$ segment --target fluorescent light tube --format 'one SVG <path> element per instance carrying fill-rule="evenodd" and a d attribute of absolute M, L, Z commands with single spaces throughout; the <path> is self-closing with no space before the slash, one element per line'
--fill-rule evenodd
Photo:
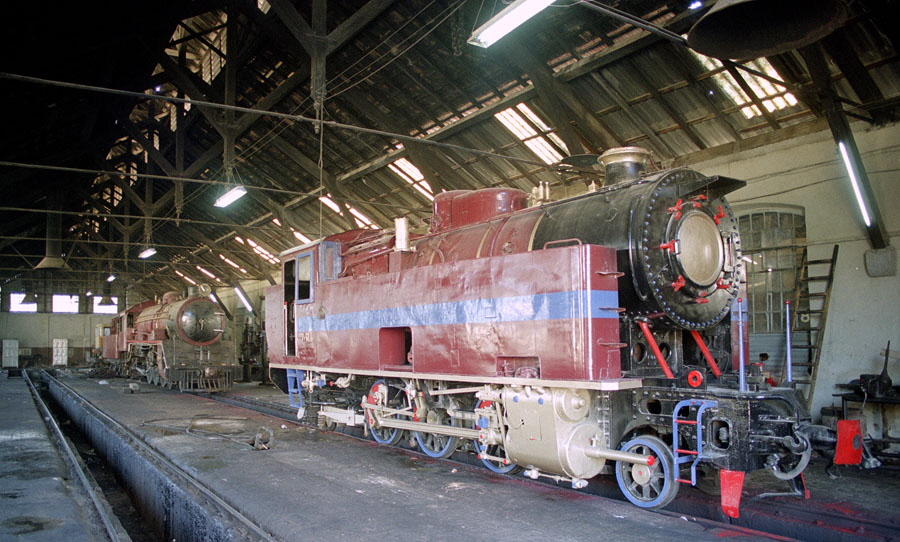
<path fill-rule="evenodd" d="M 468 41 L 469 44 L 487 48 L 551 4 L 554 0 L 516 0 L 474 31 Z"/>
<path fill-rule="evenodd" d="M 153 247 L 148 247 L 138 254 L 139 259 L 145 259 L 150 257 L 156 254 L 157 252 L 155 248 Z"/>
<path fill-rule="evenodd" d="M 849 176 L 856 199 L 864 220 L 866 226 L 871 228 L 871 220 L 863 198 L 853 166 L 845 146 L 843 142 L 838 142 L 839 149 Z"/>
<path fill-rule="evenodd" d="M 240 300 L 247 311 L 253 313 L 253 308 L 245 294 L 242 288 L 239 285 L 234 287 L 234 290 L 237 296 Z"/>
<path fill-rule="evenodd" d="M 241 185 L 236 185 L 215 200 L 214 206 L 222 208 L 226 207 L 246 194 L 246 189 Z"/>

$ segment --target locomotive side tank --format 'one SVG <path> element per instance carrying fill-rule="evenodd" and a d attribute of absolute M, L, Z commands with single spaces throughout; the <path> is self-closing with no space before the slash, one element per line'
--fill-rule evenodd
<path fill-rule="evenodd" d="M 422 452 L 444 458 L 458 449 L 473 451 L 492 471 L 507 472 L 519 469 L 533 478 L 546 476 L 581 488 L 610 462 L 624 496 L 638 506 L 657 509 L 673 501 L 681 483 L 696 484 L 699 475 L 719 471 L 725 514 L 737 516 L 744 473 L 764 468 L 802 494 L 802 473 L 816 444 L 833 446 L 833 434 L 812 424 L 794 388 L 753 384 L 753 388 L 738 388 L 734 374 L 721 369 L 732 364 L 732 310 L 741 286 L 740 241 L 735 219 L 724 196 L 744 183 L 723 177 L 708 177 L 686 168 L 647 173 L 648 154 L 639 148 L 610 150 L 600 159 L 607 169 L 607 186 L 582 196 L 529 208 L 527 193 L 505 187 L 437 194 L 429 233 L 407 239 L 402 220 L 394 233 L 361 230 L 335 235 L 282 254 L 283 283 L 266 289 L 266 328 L 270 365 L 282 379 L 300 416 L 316 414 L 322 424 L 365 424 L 377 442 L 395 445 L 410 431 Z"/>
<path fill-rule="evenodd" d="M 145 302 L 124 311 L 115 319 L 112 328 L 114 332 L 109 342 L 118 345 L 115 351 L 120 373 L 145 378 L 147 382 L 188 391 L 223 391 L 230 388 L 238 367 L 232 341 L 224 336 L 225 326 L 224 312 L 207 297 L 189 297 L 182 299 L 177 292 L 167 292 L 159 304 Z M 104 357 L 110 357 L 111 352 L 104 347 Z"/>

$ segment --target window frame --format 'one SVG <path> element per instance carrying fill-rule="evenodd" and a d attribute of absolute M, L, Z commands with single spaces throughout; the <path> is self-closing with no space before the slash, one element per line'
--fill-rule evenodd
<path fill-rule="evenodd" d="M 316 253 L 314 249 L 294 256 L 294 304 L 301 305 L 313 303 L 315 295 Z M 309 267 L 309 290 L 308 297 L 300 299 L 300 279 L 301 259 L 309 259 L 308 265 Z"/>
<path fill-rule="evenodd" d="M 747 293 L 747 316 L 750 334 L 776 334 L 785 332 L 785 301 L 794 301 L 799 287 L 802 295 L 804 286 L 797 283 L 801 269 L 803 248 L 806 244 L 806 231 L 805 209 L 797 206 L 766 206 L 741 209 L 736 213 L 742 240 L 742 257 L 744 261 L 744 277 Z M 788 216 L 792 217 L 792 238 L 773 236 L 773 231 L 786 232 L 784 221 Z M 777 228 L 767 223 L 774 217 L 777 221 Z"/>

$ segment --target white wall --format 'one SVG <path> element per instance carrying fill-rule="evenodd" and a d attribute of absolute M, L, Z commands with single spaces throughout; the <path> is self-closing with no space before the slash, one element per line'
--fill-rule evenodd
<path fill-rule="evenodd" d="M 109 324 L 113 315 L 63 314 L 39 313 L 0 313 L 0 339 L 18 339 L 20 348 L 47 349 L 52 347 L 53 339 L 67 339 L 71 354 L 74 349 L 88 349 L 96 347 L 96 328 L 98 324 Z M 85 359 L 76 359 L 70 355 L 69 363 L 80 365 Z M 45 355 L 45 362 L 49 364 L 50 358 Z"/>
<path fill-rule="evenodd" d="M 71 354 L 73 349 L 88 349 L 96 347 L 97 325 L 109 324 L 115 315 L 31 313 L 0 313 L 0 339 L 18 339 L 20 348 L 47 349 L 52 347 L 53 339 L 67 339 Z M 232 288 L 221 288 L 216 291 L 235 319 L 227 326 L 227 334 L 239 345 L 244 327 L 250 315 L 236 297 Z M 245 281 L 241 283 L 255 305 L 256 317 L 260 316 L 259 312 L 264 306 L 264 289 L 269 283 L 265 281 Z M 84 360 L 70 355 L 69 364 L 81 364 Z M 127 307 L 147 299 L 129 299 Z M 49 356 L 45 355 L 45 361 L 49 364 Z"/>
<path fill-rule="evenodd" d="M 864 254 L 870 249 L 856 201 L 831 134 L 827 131 L 691 166 L 704 174 L 720 174 L 748 181 L 748 185 L 727 197 L 732 205 L 739 209 L 776 203 L 804 206 L 811 259 L 830 257 L 833 244 L 839 244 L 840 248 L 812 412 L 817 417 L 821 407 L 840 403 L 832 394 L 847 390 L 835 389 L 835 383 L 846 383 L 864 373 L 880 373 L 884 358 L 880 352 L 891 339 L 894 352 L 900 352 L 900 275 L 878 278 L 869 277 L 865 271 Z M 893 247 L 900 245 L 900 181 L 900 126 L 896 125 L 875 129 L 857 122 L 853 127 L 855 138 L 879 204 Z M 891 368 L 893 381 L 900 381 L 900 365 L 895 360 Z"/>

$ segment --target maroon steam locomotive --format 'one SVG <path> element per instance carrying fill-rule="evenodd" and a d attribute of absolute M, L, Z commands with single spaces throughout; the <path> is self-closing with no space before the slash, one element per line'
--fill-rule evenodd
<path fill-rule="evenodd" d="M 118 374 L 145 379 L 149 383 L 186 391 L 218 392 L 230 389 L 235 375 L 240 370 L 232 341 L 224 336 L 225 324 L 224 312 L 208 298 L 192 296 L 182 299 L 177 292 L 167 292 L 159 304 L 151 300 L 132 306 L 113 318 L 109 334 L 102 338 L 102 353 L 104 358 L 112 362 Z"/>
<path fill-rule="evenodd" d="M 737 517 L 744 473 L 766 468 L 802 495 L 802 476 L 814 447 L 835 447 L 834 433 L 813 423 L 796 390 L 736 375 L 740 318 L 732 318 L 742 278 L 740 235 L 725 195 L 745 183 L 684 168 L 647 173 L 648 152 L 635 148 L 609 150 L 598 161 L 606 167 L 606 187 L 574 198 L 529 206 L 526 192 L 501 188 L 439 193 L 428 233 L 410 237 L 403 219 L 392 232 L 360 230 L 337 234 L 282 254 L 282 283 L 266 289 L 266 334 L 274 381 L 282 377 L 301 418 L 310 406 L 323 424 L 365 425 L 378 443 L 397 444 L 409 431 L 423 453 L 445 458 L 458 449 L 471 450 L 496 473 L 520 470 L 532 478 L 546 477 L 581 487 L 599 473 L 614 473 L 625 498 L 644 509 L 667 506 L 680 488 L 718 470 L 724 513 Z"/>

